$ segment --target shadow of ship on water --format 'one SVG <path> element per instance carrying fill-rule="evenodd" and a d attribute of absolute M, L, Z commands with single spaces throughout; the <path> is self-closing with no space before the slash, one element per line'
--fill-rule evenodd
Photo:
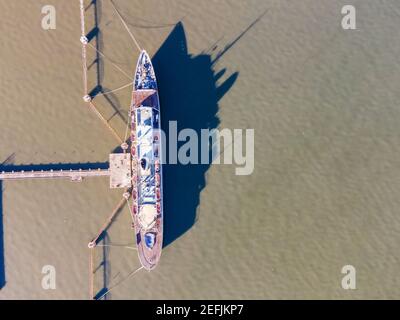
<path fill-rule="evenodd" d="M 164 247 L 169 245 L 193 226 L 197 218 L 197 211 L 200 200 L 200 194 L 206 184 L 206 173 L 211 164 L 168 164 L 169 154 L 169 121 L 176 121 L 178 131 L 187 128 L 194 129 L 200 138 L 200 129 L 215 129 L 221 124 L 217 114 L 219 109 L 218 102 L 225 95 L 235 82 L 238 76 L 237 72 L 228 77 L 221 85 L 217 86 L 217 81 L 225 72 L 225 68 L 216 74 L 214 70 L 214 62 L 209 54 L 192 55 L 188 53 L 186 38 L 183 24 L 179 21 L 152 59 L 156 74 L 159 89 L 161 109 L 162 128 L 166 134 L 167 140 L 166 150 L 167 156 L 167 163 L 163 165 L 164 221 Z M 180 146 L 186 142 L 178 142 L 178 151 Z"/>

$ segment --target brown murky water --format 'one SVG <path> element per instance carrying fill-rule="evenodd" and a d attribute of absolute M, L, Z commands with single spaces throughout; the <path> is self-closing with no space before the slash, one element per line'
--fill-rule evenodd
<path fill-rule="evenodd" d="M 186 116 L 190 109 L 180 111 L 167 101 L 184 102 L 172 99 L 188 88 L 187 97 L 194 96 L 196 125 L 211 123 L 220 128 L 255 128 L 255 169 L 251 176 L 235 176 L 234 165 L 216 165 L 196 171 L 190 181 L 191 169 L 171 169 L 169 177 L 170 206 L 184 213 L 188 205 L 187 219 L 197 219 L 193 227 L 169 222 L 177 230 L 164 250 L 160 265 L 151 273 L 142 272 L 112 290 L 109 299 L 150 299 L 345 298 L 399 298 L 400 188 L 400 131 L 399 84 L 400 76 L 398 29 L 400 25 L 400 7 L 396 1 L 353 0 L 357 10 L 357 31 L 343 31 L 340 25 L 343 1 L 208 0 L 204 1 L 168 0 L 127 1 L 117 0 L 117 4 L 142 46 L 157 59 L 162 107 L 171 109 L 171 119 L 185 119 L 184 125 L 193 123 Z M 0 162 L 15 152 L 14 165 L 65 163 L 69 164 L 105 162 L 117 143 L 82 101 L 79 11 L 78 0 L 13 1 L 0 0 L 1 17 L 0 82 L 1 109 L 0 122 Z M 2 201 L 5 284 L 0 291 L 0 299 L 86 299 L 88 295 L 88 244 L 120 198 L 120 190 L 109 190 L 107 179 L 99 178 L 78 183 L 63 181 L 24 181 L 3 183 Z M 137 52 L 107 1 L 99 1 L 98 15 L 102 49 L 107 56 L 130 74 L 134 69 Z M 106 272 L 101 267 L 96 275 L 96 291 L 101 290 L 105 278 L 108 288 L 138 267 L 136 251 L 111 246 L 105 253 L 99 247 L 96 253 L 96 264 L 106 257 Z M 129 89 L 118 92 L 109 102 L 102 97 L 97 100 L 102 110 L 122 135 L 130 95 Z M 128 211 L 126 207 L 108 231 L 108 243 L 115 245 L 133 244 Z M 126 84 L 127 80 L 106 61 L 100 69 L 103 88 L 111 89 Z M 55 5 L 57 12 L 57 30 L 44 31 L 41 27 L 41 7 L 48 4 Z M 341 289 L 341 268 L 349 263 L 357 269 L 357 291 Z M 42 290 L 43 265 L 53 265 L 57 270 L 56 290 Z M 96 65 L 90 71 L 91 88 L 97 84 Z M 88 23 L 94 22 L 93 8 L 88 8 Z M 187 82 L 199 80 L 200 93 Z M 188 51 L 183 57 L 180 45 L 185 39 Z M 213 76 L 226 68 L 226 72 L 214 83 Z M 181 176 L 173 182 L 174 172 Z M 199 105 L 212 106 L 204 111 Z M 219 52 L 224 54 L 213 63 Z"/>

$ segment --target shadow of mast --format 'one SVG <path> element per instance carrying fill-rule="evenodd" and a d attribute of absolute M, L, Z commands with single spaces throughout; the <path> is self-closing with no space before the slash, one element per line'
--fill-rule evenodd
<path fill-rule="evenodd" d="M 251 23 L 250 23 L 248 27 L 244 30 L 232 41 L 227 45 L 225 46 L 223 50 L 222 50 L 218 53 L 217 54 L 213 61 L 213 65 L 214 64 L 227 52 L 249 31 L 269 12 L 269 9 L 266 9 L 262 14 Z M 217 47 L 216 45 L 215 49 Z"/>

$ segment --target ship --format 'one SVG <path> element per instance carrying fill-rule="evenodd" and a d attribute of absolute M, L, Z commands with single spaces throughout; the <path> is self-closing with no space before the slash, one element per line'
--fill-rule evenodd
<path fill-rule="evenodd" d="M 160 259 L 163 242 L 163 208 L 162 175 L 162 141 L 159 97 L 156 76 L 150 57 L 146 51 L 142 50 L 139 56 L 134 77 L 131 107 L 130 111 L 131 123 L 132 186 L 132 217 L 136 240 L 138 254 L 140 262 L 145 269 L 149 271 L 156 267 Z"/>

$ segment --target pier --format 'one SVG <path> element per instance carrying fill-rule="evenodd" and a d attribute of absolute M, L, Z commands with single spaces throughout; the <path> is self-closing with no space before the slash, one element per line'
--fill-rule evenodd
<path fill-rule="evenodd" d="M 130 166 L 131 162 L 131 155 L 128 153 L 120 153 L 116 154 L 110 154 L 109 159 L 110 165 L 108 169 L 93 169 L 59 170 L 31 170 L 27 171 L 23 170 L 19 171 L 4 171 L 0 172 L 0 180 L 12 180 L 35 179 L 55 179 L 53 178 L 69 179 L 72 181 L 81 181 L 85 178 L 92 177 L 109 177 L 110 181 L 110 188 L 130 188 L 132 183 L 131 178 L 131 170 Z"/>
<path fill-rule="evenodd" d="M 111 175 L 111 171 L 108 169 L 90 169 L 84 170 L 81 169 L 77 170 L 56 170 L 26 171 L 22 171 L 14 172 L 16 171 L 6 172 L 4 171 L 0 173 L 0 180 L 10 180 L 33 179 L 49 179 L 58 178 L 69 179 L 73 181 L 81 181 L 87 177 L 102 177 Z"/>

